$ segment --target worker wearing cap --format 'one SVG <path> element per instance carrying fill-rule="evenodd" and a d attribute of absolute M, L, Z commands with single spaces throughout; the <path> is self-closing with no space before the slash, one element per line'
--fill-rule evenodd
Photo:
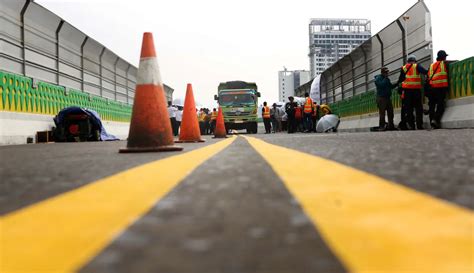
<path fill-rule="evenodd" d="M 415 55 L 409 55 L 407 61 L 408 63 L 401 68 L 398 82 L 401 83 L 403 100 L 402 101 L 402 121 L 405 117 L 407 122 L 410 129 L 415 129 L 415 119 L 413 113 L 415 109 L 416 119 L 416 129 L 423 129 L 423 115 L 422 96 L 421 92 L 422 86 L 422 79 L 421 75 L 427 75 L 428 71 L 418 64 Z"/>
<path fill-rule="evenodd" d="M 394 130 L 395 128 L 393 120 L 394 119 L 393 104 L 392 106 L 391 95 L 392 89 L 398 86 L 398 83 L 393 85 L 388 77 L 389 69 L 384 66 L 381 70 L 381 74 L 375 76 L 375 83 L 377 91 L 376 96 L 376 100 L 377 106 L 379 110 L 379 126 L 378 130 L 381 131 L 390 130 Z M 385 113 L 387 113 L 388 121 L 388 127 L 385 121 Z"/>
<path fill-rule="evenodd" d="M 446 95 L 449 91 L 448 74 L 448 68 L 449 66 L 445 58 L 449 55 L 443 50 L 439 50 L 437 54 L 436 62 L 430 65 L 427 80 L 430 86 L 429 95 L 427 96 L 429 100 L 429 112 L 430 124 L 433 129 L 439 129 L 441 125 L 441 119 L 445 109 L 445 101 Z"/>

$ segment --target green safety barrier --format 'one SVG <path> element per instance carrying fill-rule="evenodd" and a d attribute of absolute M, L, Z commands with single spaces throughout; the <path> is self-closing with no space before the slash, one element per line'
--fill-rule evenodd
<path fill-rule="evenodd" d="M 450 92 L 448 98 L 452 99 L 469 96 L 472 96 L 474 91 L 474 57 L 470 57 L 470 58 L 450 64 L 449 67 L 449 72 Z M 333 113 L 337 114 L 341 117 L 354 116 L 378 112 L 378 107 L 377 109 L 375 90 L 370 90 L 370 91 L 357 95 L 341 101 L 330 104 L 330 107 Z M 401 108 L 401 100 L 396 90 L 392 90 L 392 101 L 394 108 Z"/>
<path fill-rule="evenodd" d="M 32 113 L 39 114 L 56 115 L 61 109 L 71 106 L 76 106 L 91 109 L 97 112 L 103 120 L 126 122 L 130 121 L 132 109 L 131 105 L 88 94 L 80 90 L 70 89 L 66 90 L 64 87 L 40 81 L 34 89 L 31 78 L 11 73 L 0 71 L 0 111 L 6 111 Z"/>

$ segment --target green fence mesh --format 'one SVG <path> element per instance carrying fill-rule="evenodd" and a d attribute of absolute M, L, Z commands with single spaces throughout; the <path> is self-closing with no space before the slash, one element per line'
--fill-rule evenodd
<path fill-rule="evenodd" d="M 44 82 L 38 82 L 36 88 L 33 87 L 31 78 L 18 75 L 11 73 L 0 71 L 0 111 L 24 112 L 40 114 L 55 115 L 62 109 L 69 106 L 77 106 L 91 109 L 99 113 L 100 117 L 104 120 L 124 122 L 129 122 L 131 116 L 132 106 L 128 104 L 110 100 L 98 96 L 94 96 L 79 90 L 71 89 L 65 89 L 64 87 Z"/>

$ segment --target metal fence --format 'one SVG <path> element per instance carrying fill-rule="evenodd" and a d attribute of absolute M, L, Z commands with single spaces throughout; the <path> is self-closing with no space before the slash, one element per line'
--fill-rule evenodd
<path fill-rule="evenodd" d="M 55 14 L 38 4 L 30 0 L 0 0 L 0 70 L 11 72 L 33 78 L 33 86 L 35 87 L 38 80 L 77 90 L 81 90 L 89 94 L 132 105 L 135 91 L 137 68 L 118 56 L 109 49 L 85 34 Z M 165 90 L 168 100 L 171 100 L 173 89 L 165 85 Z"/>
<path fill-rule="evenodd" d="M 426 68 L 430 65 L 432 58 L 431 18 L 429 10 L 423 1 L 419 1 L 397 19 L 371 38 L 347 55 L 335 63 L 329 68 L 322 73 L 320 86 L 321 90 L 321 102 L 330 104 L 348 99 L 354 96 L 375 90 L 374 76 L 380 73 L 381 67 L 386 67 L 391 70 L 390 77 L 393 83 L 398 80 L 399 71 L 406 61 L 406 56 L 410 54 L 416 54 L 419 63 Z"/>

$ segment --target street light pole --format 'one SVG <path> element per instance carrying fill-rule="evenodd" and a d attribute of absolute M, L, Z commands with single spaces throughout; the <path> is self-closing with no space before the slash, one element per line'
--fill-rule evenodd
<path fill-rule="evenodd" d="M 402 17 L 404 25 L 405 41 L 406 57 L 405 55 L 407 61 L 408 58 L 408 38 L 407 21 L 411 18 L 406 14 Z"/>

